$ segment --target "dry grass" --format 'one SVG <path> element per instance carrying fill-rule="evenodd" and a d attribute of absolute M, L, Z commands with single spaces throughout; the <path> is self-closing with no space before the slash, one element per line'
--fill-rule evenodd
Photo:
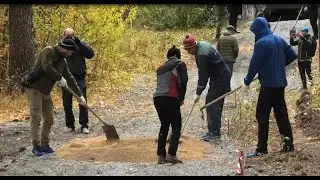
<path fill-rule="evenodd" d="M 8 96 L 9 95 L 0 94 L 1 98 L 0 99 L 0 123 L 3 123 L 15 120 L 25 120 L 29 118 L 29 110 L 27 94 L 26 93 L 22 94 L 16 94 Z M 87 91 L 88 101 L 88 106 L 97 106 L 103 108 L 109 105 L 112 105 L 116 100 L 117 96 L 121 93 L 126 90 L 126 87 L 120 87 L 117 89 L 112 89 L 112 86 L 105 84 L 103 86 L 103 82 L 99 81 L 99 83 L 93 83 L 89 86 Z M 52 94 L 52 98 L 54 103 L 54 108 L 59 109 L 63 107 L 62 100 L 62 96 L 61 89 L 54 87 Z M 73 107 L 77 108 L 78 104 L 75 98 L 74 99 Z"/>

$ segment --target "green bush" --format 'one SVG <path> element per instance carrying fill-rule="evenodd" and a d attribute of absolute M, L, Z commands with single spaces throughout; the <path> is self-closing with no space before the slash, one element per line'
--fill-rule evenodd
<path fill-rule="evenodd" d="M 183 29 L 193 27 L 197 27 L 210 26 L 214 25 L 213 17 L 214 17 L 213 9 L 211 5 L 186 5 L 176 4 L 174 5 L 144 5 L 138 6 L 137 16 L 135 21 L 135 25 L 141 25 L 145 27 L 150 27 L 156 30 L 173 29 Z"/>

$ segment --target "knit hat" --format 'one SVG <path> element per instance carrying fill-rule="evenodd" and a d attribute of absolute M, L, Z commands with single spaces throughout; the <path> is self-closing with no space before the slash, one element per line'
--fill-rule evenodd
<path fill-rule="evenodd" d="M 236 32 L 235 28 L 233 27 L 235 26 L 229 25 L 225 28 L 229 31 Z"/>
<path fill-rule="evenodd" d="M 60 41 L 58 45 L 63 48 L 65 49 L 72 50 L 73 50 L 73 51 L 77 49 L 77 45 L 76 44 L 73 40 L 69 38 L 67 38 L 63 39 L 62 41 Z"/>
<path fill-rule="evenodd" d="M 192 35 L 186 35 L 183 41 L 184 50 L 185 49 L 190 49 L 196 46 L 197 43 L 195 37 Z"/>
<path fill-rule="evenodd" d="M 308 27 L 305 27 L 301 30 L 307 32 L 308 32 Z"/>

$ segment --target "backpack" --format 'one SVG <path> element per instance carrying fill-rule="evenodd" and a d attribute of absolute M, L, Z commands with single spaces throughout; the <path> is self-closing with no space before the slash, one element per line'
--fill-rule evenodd
<path fill-rule="evenodd" d="M 317 42 L 315 37 L 313 36 L 311 39 L 312 44 L 311 45 L 311 49 L 310 54 L 311 52 L 311 57 L 314 57 L 317 49 Z"/>
<path fill-rule="evenodd" d="M 33 69 L 36 67 L 32 67 L 30 68 L 25 72 L 20 81 L 20 83 L 23 88 L 27 88 L 36 81 L 37 81 L 40 76 L 43 73 L 40 70 L 40 68 L 36 70 L 37 69 Z M 50 49 L 53 53 L 54 52 L 51 46 Z"/>

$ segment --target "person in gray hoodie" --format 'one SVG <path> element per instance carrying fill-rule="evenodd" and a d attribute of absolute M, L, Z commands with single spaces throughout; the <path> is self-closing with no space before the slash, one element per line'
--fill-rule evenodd
<path fill-rule="evenodd" d="M 157 111 L 161 124 L 160 130 L 158 138 L 158 146 L 157 151 L 158 159 L 158 163 L 162 164 L 166 162 L 177 163 L 183 162 L 177 158 L 176 153 L 178 148 L 180 136 L 181 126 L 181 113 L 180 106 L 184 105 L 184 100 L 185 96 L 188 78 L 187 69 L 186 65 L 181 59 L 181 51 L 174 46 L 168 50 L 167 55 L 168 60 L 162 65 L 157 69 L 157 84 L 156 89 L 153 96 L 154 101 L 154 105 Z M 172 134 L 170 140 L 170 145 L 168 151 L 168 156 L 166 156 L 166 141 L 170 125 L 171 125 L 172 129 Z"/>

